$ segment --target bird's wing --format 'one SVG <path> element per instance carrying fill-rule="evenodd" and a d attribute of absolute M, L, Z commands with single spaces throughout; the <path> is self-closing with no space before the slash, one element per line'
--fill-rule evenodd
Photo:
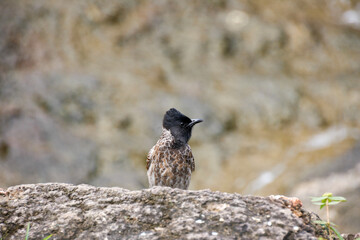
<path fill-rule="evenodd" d="M 190 151 L 191 159 L 191 170 L 192 172 L 195 171 L 195 161 L 193 156 L 191 152 Z"/>
<path fill-rule="evenodd" d="M 187 149 L 186 153 L 187 151 L 186 157 L 188 162 L 190 163 L 192 173 L 194 170 L 195 172 L 195 162 L 190 146 L 188 145 Z"/>
<path fill-rule="evenodd" d="M 146 169 L 148 170 L 150 166 L 151 162 L 152 157 L 153 159 L 154 147 L 156 146 L 152 147 L 147 156 L 146 163 Z"/>

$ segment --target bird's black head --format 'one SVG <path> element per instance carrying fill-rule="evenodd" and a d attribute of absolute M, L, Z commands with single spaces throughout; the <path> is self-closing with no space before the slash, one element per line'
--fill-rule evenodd
<path fill-rule="evenodd" d="M 192 128 L 195 124 L 202 122 L 204 120 L 198 119 L 191 119 L 184 115 L 180 112 L 177 110 L 173 108 L 172 108 L 166 112 L 163 119 L 163 127 L 168 130 L 170 130 L 171 134 L 174 136 L 176 143 L 181 145 L 186 144 L 189 140 L 191 136 Z"/>

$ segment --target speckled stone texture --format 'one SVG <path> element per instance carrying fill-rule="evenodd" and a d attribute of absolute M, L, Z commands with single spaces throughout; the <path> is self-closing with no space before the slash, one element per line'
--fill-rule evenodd
<path fill-rule="evenodd" d="M 49 234 L 53 234 L 52 239 L 315 239 L 319 233 L 310 222 L 310 214 L 300 207 L 295 210 L 289 206 L 289 202 L 280 197 L 261 197 L 215 192 L 209 190 L 189 191 L 164 187 L 155 187 L 138 191 L 131 191 L 119 188 L 94 187 L 87 185 L 76 185 L 54 183 L 34 184 L 14 186 L 2 191 L 0 197 L 0 238 L 7 239 L 24 239 L 27 223 L 31 224 L 29 239 L 41 239 Z"/>

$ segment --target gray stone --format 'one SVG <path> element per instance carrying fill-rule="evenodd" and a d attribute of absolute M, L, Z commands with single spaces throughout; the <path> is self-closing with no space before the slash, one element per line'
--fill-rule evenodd
<path fill-rule="evenodd" d="M 10 187 L 5 191 L 0 191 L 0 238 L 13 239 L 21 239 L 25 237 L 27 223 L 30 223 L 30 239 L 40 239 L 53 233 L 52 239 L 178 239 L 314 239 L 319 232 L 311 223 L 310 214 L 301 208 L 301 204 L 291 205 L 291 198 L 275 196 L 267 197 L 245 196 L 219 192 L 213 192 L 209 190 L 189 191 L 164 187 L 157 187 L 136 191 L 132 191 L 120 188 L 95 187 L 88 185 L 75 185 L 55 183 L 33 184 Z"/>

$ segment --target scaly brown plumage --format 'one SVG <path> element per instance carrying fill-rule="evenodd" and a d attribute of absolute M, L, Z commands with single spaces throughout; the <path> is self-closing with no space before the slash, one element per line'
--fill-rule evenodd
<path fill-rule="evenodd" d="M 163 129 L 160 138 L 150 151 L 147 157 L 146 163 L 149 186 L 166 186 L 176 188 L 187 189 L 190 183 L 191 174 L 195 169 L 195 164 L 193 155 L 190 147 L 187 143 L 191 136 L 192 127 L 196 124 L 203 121 L 199 119 L 190 119 L 173 108 L 166 112 L 163 122 Z"/>

